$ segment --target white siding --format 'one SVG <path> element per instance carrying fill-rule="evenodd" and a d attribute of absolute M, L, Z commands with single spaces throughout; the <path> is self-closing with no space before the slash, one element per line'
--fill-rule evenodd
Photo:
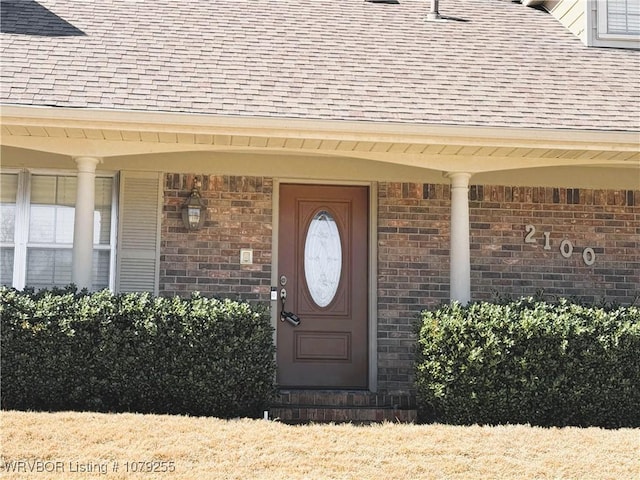
<path fill-rule="evenodd" d="M 579 38 L 584 41 L 586 22 L 586 5 L 585 0 L 560 0 L 551 11 L 551 14 L 563 25 Z"/>

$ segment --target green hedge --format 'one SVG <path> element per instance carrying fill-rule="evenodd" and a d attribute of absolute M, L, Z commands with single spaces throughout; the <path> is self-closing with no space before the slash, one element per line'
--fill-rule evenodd
<path fill-rule="evenodd" d="M 114 294 L 106 290 L 92 294 L 78 293 L 73 289 L 25 293 L 0 287 L 2 403 L 4 409 L 123 411 L 217 416 L 222 417 L 259 416 L 273 396 L 275 367 L 272 329 L 267 311 L 240 302 L 204 298 L 196 294 L 189 299 L 154 297 L 147 294 Z"/>
<path fill-rule="evenodd" d="M 475 303 L 465 307 L 455 304 L 423 312 L 420 327 L 416 378 L 419 415 L 423 421 L 463 424 L 497 424 L 514 423 L 547 426 L 565 426 L 640 427 L 640 309 L 634 306 L 613 308 L 587 307 L 562 300 L 553 304 L 526 298 L 505 304 Z"/>

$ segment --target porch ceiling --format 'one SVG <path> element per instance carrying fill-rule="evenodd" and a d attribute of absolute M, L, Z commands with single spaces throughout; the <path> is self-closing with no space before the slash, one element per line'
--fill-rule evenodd
<path fill-rule="evenodd" d="M 264 118 L 247 118 L 159 113 L 125 112 L 4 106 L 2 110 L 1 141 L 3 145 L 71 156 L 98 156 L 103 158 L 178 152 L 217 152 L 348 157 L 449 172 L 460 171 L 475 173 L 542 167 L 579 166 L 640 167 L 640 134 L 633 132 L 598 132 L 569 130 L 515 129 L 359 122 L 315 121 Z"/>

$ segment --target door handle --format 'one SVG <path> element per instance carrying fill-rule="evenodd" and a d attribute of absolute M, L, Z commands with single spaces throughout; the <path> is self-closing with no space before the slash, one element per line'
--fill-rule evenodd
<path fill-rule="evenodd" d="M 295 327 L 299 325 L 300 323 L 300 318 L 295 314 L 291 312 L 288 312 L 283 310 L 281 313 L 281 321 L 285 321 L 285 320 Z"/>
<path fill-rule="evenodd" d="M 299 317 L 294 313 L 286 311 L 285 308 L 287 293 L 285 288 L 282 288 L 280 292 L 281 305 L 281 309 L 280 318 L 282 322 L 286 321 L 290 323 L 294 327 L 299 325 L 301 321 Z"/>

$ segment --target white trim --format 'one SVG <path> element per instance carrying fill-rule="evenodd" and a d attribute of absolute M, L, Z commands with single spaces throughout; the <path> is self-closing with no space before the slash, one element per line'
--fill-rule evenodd
<path fill-rule="evenodd" d="M 2 167 L 0 171 L 5 174 L 18 174 L 18 175 L 25 171 L 27 169 L 16 167 L 10 167 L 6 168 Z"/>
<path fill-rule="evenodd" d="M 378 304 L 377 299 L 378 277 L 378 253 L 377 249 L 378 241 L 378 182 L 371 182 L 369 186 L 369 270 L 368 274 L 369 278 L 369 321 L 368 328 L 369 344 L 368 348 L 369 364 L 369 390 L 375 394 L 378 390 L 378 344 L 377 340 L 378 328 Z"/>
<path fill-rule="evenodd" d="M 609 12 L 607 8 L 609 0 L 604 1 L 600 0 L 597 4 L 597 9 L 596 13 L 597 17 L 597 21 L 598 37 L 603 39 L 622 40 L 628 41 L 633 38 L 639 35 L 632 33 L 609 33 Z"/>
<path fill-rule="evenodd" d="M 272 264 L 271 287 L 275 287 L 279 292 L 278 264 L 279 266 L 279 252 L 278 248 L 279 244 L 278 238 L 279 234 L 279 222 L 280 180 L 273 177 L 272 182 L 272 241 L 271 252 Z M 277 361 L 277 352 L 278 304 L 278 298 L 270 301 L 271 317 L 271 323 L 273 330 L 273 343 L 276 347 L 276 353 L 274 353 L 274 361 Z"/>
<path fill-rule="evenodd" d="M 636 49 L 640 49 L 640 35 L 634 34 L 612 34 L 607 32 L 607 14 L 605 1 L 601 0 L 588 0 L 586 8 L 587 40 L 587 46 L 619 48 Z"/>
<path fill-rule="evenodd" d="M 309 178 L 299 178 L 279 177 L 277 181 L 281 184 L 296 184 L 319 185 L 351 186 L 370 186 L 372 182 L 366 181 L 352 181 L 347 179 L 343 180 L 336 180 Z"/>
<path fill-rule="evenodd" d="M 34 167 L 36 168 L 29 167 L 19 168 L 6 168 L 2 167 L 2 173 L 6 173 L 27 172 L 32 175 L 41 175 L 62 176 L 77 177 L 77 170 L 71 169 L 43 168 Z M 115 177 L 118 173 L 117 171 L 105 170 L 96 170 L 95 178 L 108 178 Z"/>
<path fill-rule="evenodd" d="M 160 280 L 160 259 L 162 252 L 161 248 L 162 240 L 162 230 L 164 206 L 164 188 L 165 172 L 158 172 L 158 176 L 157 215 L 156 246 L 155 269 L 156 274 L 154 281 L 154 296 L 158 296 L 160 294 L 159 290 Z"/>
<path fill-rule="evenodd" d="M 485 127 L 473 126 L 439 125 L 413 123 L 298 119 L 300 118 L 247 117 L 161 112 L 148 112 L 83 108 L 25 106 L 0 104 L 0 113 L 3 125 L 17 124 L 27 126 L 56 126 L 64 128 L 132 130 L 142 131 L 226 135 L 284 136 L 294 138 L 395 142 L 448 142 L 463 145 L 477 145 L 561 148 L 565 146 L 573 148 L 580 144 L 585 148 L 594 149 L 627 146 L 630 151 L 637 150 L 637 131 L 608 131 L 592 129 L 564 129 Z"/>
<path fill-rule="evenodd" d="M 19 173 L 18 180 L 18 185 L 16 203 L 15 231 L 14 236 L 15 240 L 14 249 L 14 259 L 13 286 L 19 290 L 24 290 L 26 283 L 26 260 L 28 244 L 29 228 L 30 182 L 29 178 L 30 174 L 27 170 L 23 170 Z M 23 260 L 16 263 L 16 259 Z"/>
<path fill-rule="evenodd" d="M 112 175 L 112 197 L 110 243 L 110 253 L 109 278 L 108 283 L 110 291 L 115 292 L 116 279 L 117 257 L 118 225 L 118 221 L 119 203 L 120 199 L 119 195 L 120 181 L 120 174 Z"/>

